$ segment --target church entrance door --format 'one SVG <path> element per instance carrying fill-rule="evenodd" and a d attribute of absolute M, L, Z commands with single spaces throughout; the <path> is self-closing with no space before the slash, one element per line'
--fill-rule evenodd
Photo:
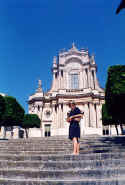
<path fill-rule="evenodd" d="M 51 125 L 50 124 L 46 124 L 45 127 L 45 137 L 50 137 L 51 135 Z"/>

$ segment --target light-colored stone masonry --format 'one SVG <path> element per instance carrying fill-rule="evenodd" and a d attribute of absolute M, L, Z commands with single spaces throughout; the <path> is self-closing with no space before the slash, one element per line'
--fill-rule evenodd
<path fill-rule="evenodd" d="M 49 91 L 43 94 L 41 80 L 39 80 L 38 84 L 38 88 L 34 95 L 30 96 L 28 101 L 29 107 L 29 113 L 37 113 L 41 120 L 41 127 L 39 131 L 34 128 L 34 134 L 32 129 L 31 135 L 40 136 L 40 132 L 42 136 L 49 135 L 53 136 L 58 135 L 68 135 L 68 129 L 69 125 L 66 121 L 67 113 L 69 111 L 68 102 L 71 100 L 75 101 L 78 107 L 84 112 L 84 116 L 80 123 L 81 127 L 81 135 L 93 134 L 97 134 L 102 135 L 102 130 L 101 111 L 102 105 L 104 102 L 104 90 L 100 86 L 96 75 L 97 67 L 95 61 L 94 56 L 90 56 L 88 50 L 82 49 L 79 51 L 74 44 L 73 44 L 71 49 L 59 53 L 58 57 L 54 57 L 53 62 L 52 70 L 53 76 L 52 85 Z"/>

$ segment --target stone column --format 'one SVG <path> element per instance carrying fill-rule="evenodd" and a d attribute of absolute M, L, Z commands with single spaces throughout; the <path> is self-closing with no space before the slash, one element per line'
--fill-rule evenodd
<path fill-rule="evenodd" d="M 64 88 L 63 87 L 63 78 L 61 73 L 61 69 L 60 72 L 60 89 Z"/>
<path fill-rule="evenodd" d="M 90 102 L 87 103 L 88 115 L 88 127 L 90 127 Z"/>
<path fill-rule="evenodd" d="M 90 70 L 90 84 L 92 85 L 90 85 L 93 90 L 94 88 L 94 81 L 93 77 L 92 70 Z"/>
<path fill-rule="evenodd" d="M 5 138 L 5 134 L 6 136 L 5 131 L 5 127 L 2 126 L 1 129 L 0 138 Z"/>
<path fill-rule="evenodd" d="M 95 110 L 94 105 L 93 103 L 90 103 L 90 126 L 94 128 L 96 128 L 96 114 Z"/>
<path fill-rule="evenodd" d="M 54 87 L 56 91 L 58 87 L 58 86 L 57 82 L 58 84 L 57 78 L 59 77 L 55 76 L 55 87 Z M 55 74 L 56 76 L 56 73 Z"/>
<path fill-rule="evenodd" d="M 63 77 L 61 74 L 61 89 L 64 89 L 64 70 L 63 72 Z"/>
<path fill-rule="evenodd" d="M 59 127 L 57 128 L 61 128 L 61 120 L 62 122 L 61 117 L 61 104 L 59 102 L 59 110 L 58 117 Z"/>
<path fill-rule="evenodd" d="M 84 89 L 87 88 L 87 76 L 85 70 L 83 70 L 83 87 Z"/>
<path fill-rule="evenodd" d="M 82 90 L 83 86 L 83 80 L 82 71 L 80 71 L 79 78 L 79 88 L 81 88 Z"/>
<path fill-rule="evenodd" d="M 87 70 L 88 72 L 87 76 L 88 74 L 88 88 L 91 88 L 91 73 L 89 69 Z"/>
<path fill-rule="evenodd" d="M 67 104 L 65 104 L 65 114 L 64 119 L 67 118 L 67 114 L 70 109 L 69 109 Z M 69 124 L 66 120 L 65 123 L 65 125 L 64 126 L 66 130 L 69 130 Z"/>
<path fill-rule="evenodd" d="M 61 102 L 59 105 L 59 128 L 61 128 L 61 122 L 62 124 L 61 115 L 61 110 L 62 112 L 61 107 Z"/>
<path fill-rule="evenodd" d="M 55 106 L 56 107 L 55 110 L 56 108 L 55 113 L 55 128 L 59 127 L 58 126 L 58 112 L 57 108 L 58 110 L 56 103 Z"/>
<path fill-rule="evenodd" d="M 83 90 L 85 88 L 84 79 L 85 78 L 84 73 L 84 69 L 82 72 L 82 79 L 83 83 L 82 81 Z"/>
<path fill-rule="evenodd" d="M 85 103 L 84 107 L 85 105 L 85 110 L 84 108 L 85 112 L 84 110 L 85 123 L 86 123 L 85 127 L 89 127 L 89 112 L 88 103 Z"/>
<path fill-rule="evenodd" d="M 61 70 L 59 70 L 59 89 L 61 89 Z"/>
<path fill-rule="evenodd" d="M 34 113 L 37 114 L 37 106 L 35 105 Z"/>
<path fill-rule="evenodd" d="M 42 122 L 43 118 L 43 114 L 44 104 L 42 104 L 40 109 L 41 115 L 41 122 L 40 126 L 41 130 L 41 135 L 43 136 L 44 135 L 43 130 L 43 120 Z"/>
<path fill-rule="evenodd" d="M 41 105 L 38 105 L 37 108 L 37 114 L 39 117 L 41 121 L 41 117 L 42 107 Z M 38 111 L 38 106 L 39 106 L 39 110 Z"/>
<path fill-rule="evenodd" d="M 52 126 L 55 130 L 56 126 L 56 115 L 55 108 L 55 104 L 53 104 L 52 107 L 52 112 L 53 116 L 52 114 L 52 119 L 53 123 L 52 121 Z"/>
<path fill-rule="evenodd" d="M 88 69 L 85 69 L 84 73 L 85 71 L 85 88 L 89 88 L 89 80 L 88 73 Z"/>
<path fill-rule="evenodd" d="M 95 85 L 95 89 L 98 89 L 99 86 L 98 81 L 96 74 L 96 70 L 94 70 L 94 77 Z"/>
<path fill-rule="evenodd" d="M 62 85 L 62 89 L 63 89 L 67 88 L 65 86 L 66 82 L 65 75 L 65 71 L 63 69 L 63 76 L 61 77 L 62 79 L 62 83 L 61 81 Z"/>
<path fill-rule="evenodd" d="M 55 89 L 55 79 L 56 81 L 55 76 L 55 71 L 53 71 L 53 80 L 52 85 L 52 89 Z"/>
<path fill-rule="evenodd" d="M 66 77 L 67 75 L 66 79 L 67 77 L 67 89 L 70 89 L 70 84 L 69 75 L 67 71 Z"/>
<path fill-rule="evenodd" d="M 64 104 L 60 105 L 62 106 L 61 109 L 61 128 L 64 128 L 64 115 L 63 117 Z"/>
<path fill-rule="evenodd" d="M 62 104 L 61 111 L 61 128 L 64 128 L 64 116 L 63 112 L 64 108 L 64 104 Z"/>
<path fill-rule="evenodd" d="M 62 128 L 63 126 L 63 116 L 62 103 L 60 103 L 59 106 L 59 128 Z"/>
<path fill-rule="evenodd" d="M 57 71 L 53 71 L 53 78 L 52 85 L 52 89 L 55 90 L 57 89 L 57 80 L 55 76 L 56 72 Z"/>
<path fill-rule="evenodd" d="M 66 89 L 67 87 L 67 86 L 66 73 L 66 71 L 63 71 L 64 75 L 63 73 L 63 84 L 64 82 L 63 88 Z"/>
<path fill-rule="evenodd" d="M 59 113 L 59 108 L 57 104 L 56 105 L 56 128 L 60 127 L 59 126 L 58 116 L 59 117 L 58 115 Z"/>
<path fill-rule="evenodd" d="M 58 80 L 58 72 L 57 75 L 55 79 L 55 85 L 57 91 L 59 85 L 57 84 L 59 83 Z"/>
<path fill-rule="evenodd" d="M 64 129 L 67 125 L 66 121 L 67 115 L 67 111 L 68 113 L 67 108 L 67 106 L 64 102 L 63 107 L 63 127 Z"/>
<path fill-rule="evenodd" d="M 94 104 L 95 116 L 96 125 L 95 125 L 97 129 L 98 127 L 98 126 L 97 123 L 98 125 L 97 121 L 98 123 L 97 116 L 97 104 Z"/>

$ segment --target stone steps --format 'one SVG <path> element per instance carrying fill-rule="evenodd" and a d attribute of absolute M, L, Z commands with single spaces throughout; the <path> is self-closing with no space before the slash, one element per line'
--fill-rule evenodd
<path fill-rule="evenodd" d="M 4 151 L 0 152 L 0 156 L 1 155 L 7 154 L 6 153 L 11 155 L 15 155 L 19 156 L 20 155 L 25 155 L 23 156 L 28 155 L 32 155 L 30 156 L 36 155 L 34 156 L 38 155 L 36 156 L 43 155 L 54 155 L 54 154 L 58 155 L 56 154 L 61 155 L 70 155 L 72 154 L 72 150 L 70 149 L 66 149 L 68 150 L 64 150 L 60 151 L 62 150 L 57 151 L 59 150 L 51 151 L 41 151 L 43 150 L 37 151 L 24 151 L 26 150 L 18 151 Z M 119 149 L 115 150 L 110 150 L 104 149 L 100 150 L 99 149 L 95 150 L 81 150 L 80 152 L 81 156 L 83 154 L 98 153 L 106 153 L 110 152 L 108 153 L 114 153 L 112 152 L 118 153 L 119 151 Z M 122 153 L 125 153 L 125 150 L 121 150 Z"/>
<path fill-rule="evenodd" d="M 36 138 L 20 139 L 14 139 L 4 140 L 0 140 L 0 143 L 6 143 L 4 142 L 11 143 L 31 143 L 46 142 L 47 140 L 47 143 L 52 142 L 50 141 L 55 142 L 63 141 L 63 142 L 67 141 L 65 142 L 70 141 L 67 137 L 64 138 L 60 136 L 59 137 L 55 136 L 57 137 L 53 136 L 55 137 L 50 137 Z M 116 141 L 120 143 L 123 142 L 123 137 L 125 136 L 113 136 L 115 137 L 110 136 L 106 137 L 108 136 L 98 136 L 92 137 L 94 136 L 90 137 L 92 136 L 85 136 L 79 140 L 81 141 L 79 142 L 84 141 L 88 141 L 89 143 L 97 141 L 98 142 L 100 142 L 100 140 L 105 142 L 109 141 L 107 142 L 112 142 L 112 143 Z"/>
<path fill-rule="evenodd" d="M 43 179 L 37 180 L 29 180 L 15 179 L 17 180 L 13 179 L 5 178 L 0 178 L 0 185 L 125 185 L 125 178 L 123 177 L 116 177 L 118 178 L 114 178 L 96 179 L 98 178 L 94 179 L 90 180 L 90 179 L 72 180 L 55 180 L 57 179 L 52 180 L 46 179 L 48 180 L 41 180 Z"/>
<path fill-rule="evenodd" d="M 108 168 L 114 168 L 125 167 L 125 160 L 121 159 L 107 159 L 105 160 L 89 160 L 71 161 L 70 160 L 64 161 L 29 161 L 21 161 L 1 160 L 0 163 L 0 169 L 4 169 L 5 170 L 10 168 L 11 170 L 14 169 L 14 170 L 19 169 L 27 169 L 31 168 L 37 170 L 46 170 L 50 169 L 52 170 L 69 169 L 82 169 L 82 170 L 86 169 L 103 168 L 103 169 L 107 167 Z"/>
<path fill-rule="evenodd" d="M 73 150 L 73 146 L 71 147 L 67 147 L 67 145 L 64 149 L 64 147 L 60 148 L 53 148 L 55 147 L 47 149 L 46 147 L 40 148 L 32 147 L 34 148 L 27 148 L 21 147 L 23 148 L 19 147 L 21 148 L 13 148 L 13 147 L 8 149 L 6 148 L 7 149 L 3 148 L 5 149 L 0 148 L 0 152 L 1 151 L 5 153 L 7 152 L 14 153 L 23 151 L 26 152 L 36 152 L 34 151 L 41 152 L 60 152 L 71 151 Z M 84 153 L 85 152 L 97 152 L 95 151 L 99 152 L 97 151 L 101 152 L 105 151 L 105 152 L 107 151 L 116 152 L 120 150 L 121 152 L 125 152 L 125 148 L 123 147 L 111 147 L 113 148 L 109 147 L 103 147 L 91 148 L 83 147 L 85 148 L 81 147 L 83 148 L 80 147 L 80 152 Z"/>
<path fill-rule="evenodd" d="M 125 168 L 123 167 L 119 167 L 121 168 L 115 168 L 111 169 L 111 168 L 102 169 L 97 168 L 91 169 L 80 169 L 56 170 L 35 170 L 30 168 L 28 169 L 14 169 L 16 170 L 9 168 L 11 169 L 0 169 L 0 177 L 3 178 L 13 178 L 18 179 L 20 178 L 25 180 L 26 179 L 31 179 L 36 180 L 34 179 L 40 180 L 41 179 L 45 180 L 50 179 L 54 180 L 54 179 L 58 180 L 62 179 L 67 180 L 72 180 L 84 178 L 85 179 L 92 178 L 90 179 L 95 179 L 95 177 L 99 179 L 110 178 L 124 177 L 125 172 Z"/>
<path fill-rule="evenodd" d="M 63 148 L 61 147 L 65 148 L 66 146 L 71 147 L 74 145 L 70 142 L 71 143 L 52 143 L 48 144 L 47 142 L 47 145 L 42 143 L 36 143 L 38 144 L 31 143 L 33 144 L 20 143 L 16 144 L 18 143 L 4 143 L 4 144 L 3 146 L 0 142 L 0 148 L 3 149 L 9 149 L 13 147 L 14 148 L 23 148 L 21 147 L 28 148 L 26 147 L 31 148 L 35 148 L 33 147 L 39 148 L 39 147 L 41 148 L 46 147 L 47 149 L 52 148 Z M 120 145 L 116 144 L 104 144 L 100 143 L 96 144 L 96 142 L 93 144 L 89 144 L 82 142 L 80 142 L 81 149 L 82 148 L 93 148 L 106 147 L 110 148 L 111 147 L 117 147 L 121 148 L 121 147 L 125 146 L 125 145 L 119 144 Z"/>
<path fill-rule="evenodd" d="M 57 154 L 51 155 L 53 154 L 46 155 L 40 154 L 42 155 L 22 155 L 24 154 L 16 155 L 17 154 L 13 155 L 7 153 L 2 155 L 1 153 L 0 156 L 0 160 L 7 160 L 20 161 L 24 161 L 26 160 L 31 161 L 35 161 L 33 160 L 38 161 L 65 161 L 63 160 L 67 161 L 68 160 L 73 161 L 90 160 L 98 160 L 115 159 L 125 159 L 125 152 L 117 152 L 113 153 L 96 153 L 82 154 L 78 155 L 80 156 L 76 156 L 69 154 L 63 154 L 59 155 Z"/>
<path fill-rule="evenodd" d="M 5 141 L 0 140 L 0 185 L 125 185 L 125 147 L 124 140 L 125 142 L 125 137 L 86 137 L 81 139 L 80 148 L 80 155 L 78 156 L 71 155 L 72 151 L 72 142 L 66 138 L 54 137 L 48 138 L 24 139 L 11 140 Z"/>

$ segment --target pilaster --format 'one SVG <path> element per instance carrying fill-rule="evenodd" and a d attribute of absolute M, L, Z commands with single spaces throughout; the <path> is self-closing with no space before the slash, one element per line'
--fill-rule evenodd
<path fill-rule="evenodd" d="M 90 70 L 90 80 L 91 88 L 94 89 L 94 76 L 93 78 L 92 70 Z"/>
<path fill-rule="evenodd" d="M 63 73 L 63 81 L 64 79 L 63 84 L 63 88 L 66 89 L 67 87 L 67 86 L 66 73 L 66 71 L 63 71 L 64 75 Z"/>
<path fill-rule="evenodd" d="M 64 126 L 64 115 L 63 114 L 64 106 L 62 102 L 61 107 L 61 128 L 65 127 Z"/>
<path fill-rule="evenodd" d="M 87 71 L 88 75 L 87 73 L 88 77 L 88 88 L 91 88 L 91 72 L 89 68 Z"/>
<path fill-rule="evenodd" d="M 101 104 L 97 104 L 97 110 L 96 108 L 97 112 L 97 128 L 102 128 L 102 105 Z"/>
<path fill-rule="evenodd" d="M 88 103 L 85 103 L 84 107 L 85 107 L 84 111 L 85 121 L 85 127 L 89 127 L 89 112 Z"/>
<path fill-rule="evenodd" d="M 83 78 L 82 73 L 83 75 L 82 71 L 80 71 L 79 80 L 79 88 L 82 89 L 83 87 Z"/>
<path fill-rule="evenodd" d="M 83 87 L 84 89 L 87 88 L 87 75 L 84 69 L 83 72 Z"/>
<path fill-rule="evenodd" d="M 59 109 L 57 110 L 59 110 L 58 114 L 59 120 L 58 119 L 59 123 L 59 127 L 57 128 L 61 128 L 61 121 L 62 123 L 61 116 L 61 104 L 59 102 Z"/>
<path fill-rule="evenodd" d="M 96 128 L 96 114 L 95 110 L 94 105 L 93 103 L 90 103 L 90 126 L 94 128 Z"/>
<path fill-rule="evenodd" d="M 59 82 L 59 89 L 61 89 L 61 70 L 59 70 L 59 74 L 58 78 Z"/>
<path fill-rule="evenodd" d="M 95 89 L 98 89 L 99 87 L 98 80 L 96 75 L 96 71 L 94 69 L 94 77 L 95 85 Z"/>
<path fill-rule="evenodd" d="M 56 128 L 56 124 L 55 120 L 56 116 L 55 111 L 55 104 L 52 104 L 52 115 L 53 113 L 52 118 L 52 127 L 53 129 Z"/>

